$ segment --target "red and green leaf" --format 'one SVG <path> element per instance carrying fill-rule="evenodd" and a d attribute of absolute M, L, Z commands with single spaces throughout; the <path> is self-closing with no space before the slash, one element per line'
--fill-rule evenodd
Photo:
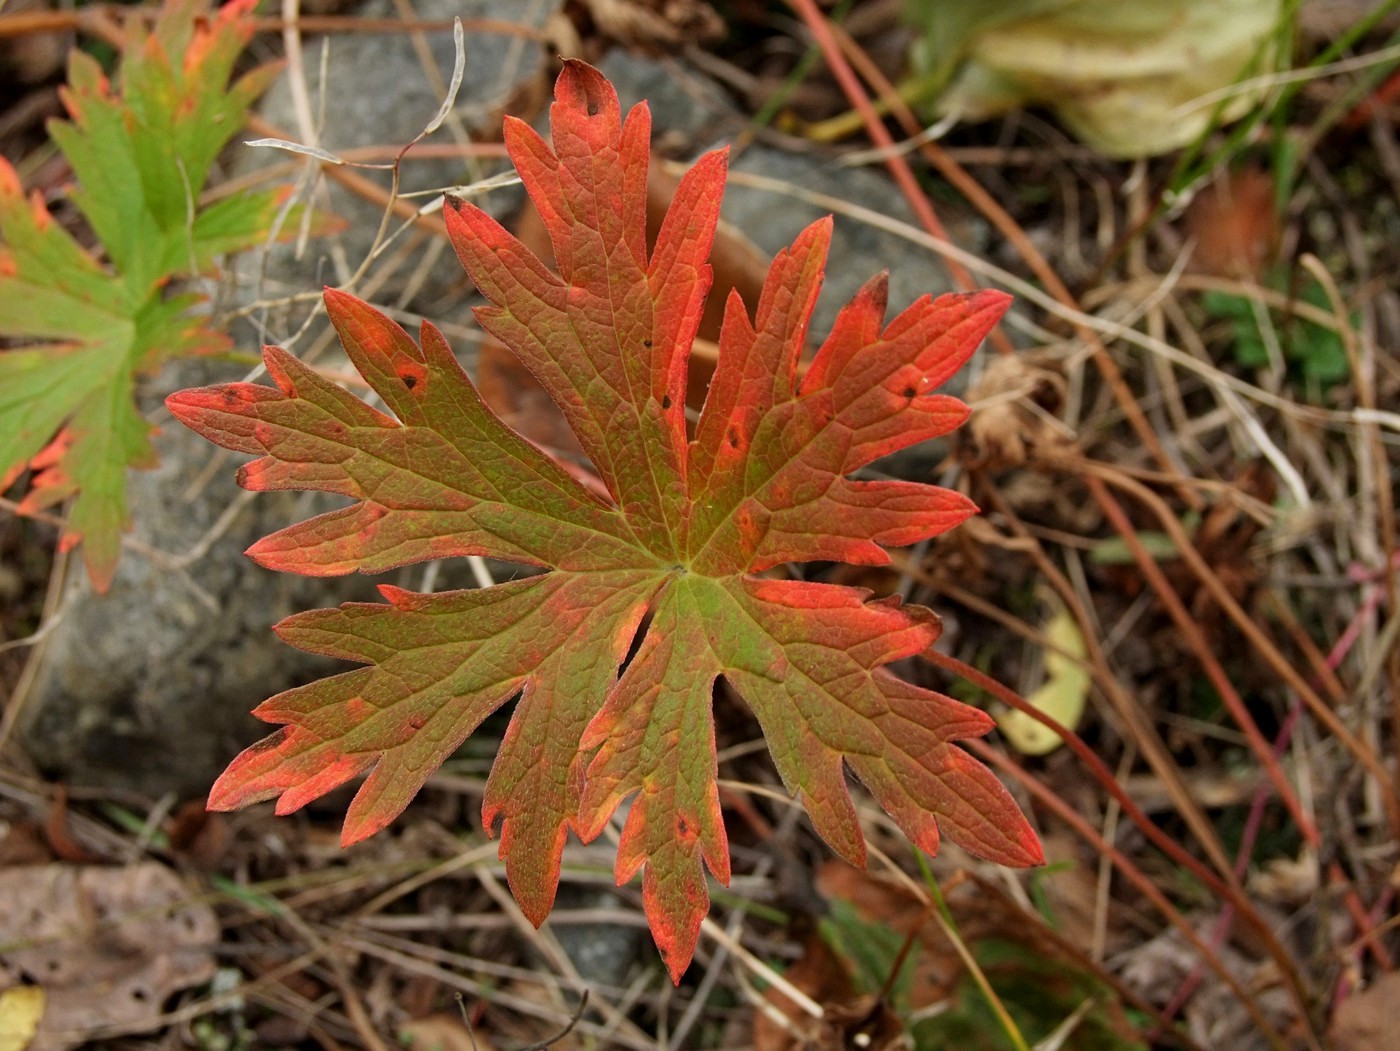
<path fill-rule="evenodd" d="M 954 743 L 992 728 L 986 714 L 893 676 L 885 666 L 932 645 L 939 625 L 932 612 L 851 588 L 759 576 L 780 563 L 815 560 L 884 564 L 887 545 L 907 545 L 950 529 L 976 510 L 963 496 L 931 485 L 846 477 L 876 458 L 957 427 L 967 407 L 932 391 L 965 362 L 1007 306 L 995 291 L 922 299 L 885 324 L 885 278 L 876 278 L 844 309 L 799 386 L 797 365 L 826 260 L 831 221 L 817 222 L 774 262 L 752 319 L 736 295 L 727 304 L 716 373 L 691 440 L 683 413 L 687 358 L 711 280 L 708 262 L 725 172 L 724 153 L 706 155 L 683 180 L 651 251 L 644 230 L 650 115 L 639 105 L 623 121 L 614 89 L 592 67 L 569 61 L 555 90 L 552 148 L 524 122 L 507 120 L 505 142 L 554 240 L 555 274 L 490 217 L 465 202 L 450 202 L 446 222 L 462 262 L 489 302 L 477 318 L 531 370 L 558 403 L 602 483 L 603 497 L 503 424 L 484 403 L 437 330 L 425 322 L 417 343 L 385 315 L 341 292 L 327 291 L 326 306 L 348 355 L 390 412 L 373 409 L 275 347 L 265 353 L 275 388 L 238 384 L 181 392 L 167 400 L 176 417 L 222 446 L 257 456 L 239 474 L 248 489 L 317 489 L 351 498 L 349 506 L 282 530 L 249 549 L 262 565 L 313 575 L 382 570 L 427 559 L 474 553 L 542 568 L 542 574 L 484 589 L 425 595 L 382 586 L 386 601 L 293 615 L 276 629 L 293 646 L 358 662 L 365 667 L 277 695 L 254 713 L 282 728 L 235 760 L 210 793 L 215 810 L 275 797 L 283 814 L 364 773 L 342 836 L 350 844 L 391 823 L 442 761 L 496 708 L 519 697 L 484 795 L 484 824 L 498 833 L 510 883 L 527 916 L 539 924 L 552 906 L 567 831 L 594 839 L 630 797 L 616 864 L 620 883 L 642 870 L 645 910 L 673 978 L 687 967 L 708 905 L 705 870 L 727 883 L 730 863 L 718 792 L 712 690 L 722 678 L 758 716 L 784 784 L 801 797 L 820 833 L 841 856 L 862 864 L 866 850 L 844 772 L 849 767 L 919 847 L 934 852 L 943 833 L 975 853 L 1012 866 L 1041 861 L 1037 839 L 1002 784 Z M 622 666 L 646 615 L 651 616 L 633 659 Z"/>
<path fill-rule="evenodd" d="M 13 167 L 0 158 L 0 335 L 29 343 L 0 353 L 0 481 L 7 485 L 26 467 L 35 472 L 21 509 L 32 512 L 73 498 L 62 544 L 70 548 L 82 540 L 89 573 L 100 590 L 110 583 L 129 516 L 125 496 L 125 470 L 154 465 L 151 431 L 133 401 L 134 380 L 174 357 L 224 351 L 228 339 L 191 313 L 199 297 L 165 293 L 171 279 L 210 272 L 217 256 L 265 242 L 285 194 L 278 191 L 233 196 L 202 207 L 198 203 L 218 153 L 245 122 L 248 109 L 276 71 L 265 66 L 228 85 L 233 66 L 252 33 L 254 0 L 234 0 L 208 19 L 199 0 L 171 0 L 148 36 L 137 19 L 132 19 L 118 89 L 113 88 L 93 58 L 75 50 L 63 99 L 71 119 L 48 126 L 77 180 L 71 195 L 100 244 L 105 263 L 96 261 L 52 217 L 37 194 L 27 200 Z"/>

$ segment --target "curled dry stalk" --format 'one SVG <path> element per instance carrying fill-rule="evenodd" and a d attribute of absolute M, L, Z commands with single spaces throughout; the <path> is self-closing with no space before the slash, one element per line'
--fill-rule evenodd
<path fill-rule="evenodd" d="M 1222 879 L 1234 883 L 1233 868 L 1213 826 L 1187 786 L 1165 743 L 1137 700 L 1112 671 L 1099 643 L 1093 620 L 1078 592 L 1050 558 L 994 486 L 985 485 L 984 489 L 993 508 L 1001 512 L 1024 545 L 1039 571 L 1061 599 L 1074 618 L 1085 644 L 1095 680 L 1154 773 L 1161 778 L 1181 816 Z"/>
<path fill-rule="evenodd" d="M 1208 821 L 1209 839 L 1202 844 L 1216 870 L 1208 869 L 1146 815 L 1127 794 L 1112 771 L 1076 734 L 1026 702 L 1006 686 L 990 692 L 1009 706 L 1023 711 L 1060 737 L 1148 840 L 1194 874 L 1212 891 L 1239 911 L 1246 923 L 1261 939 L 1288 986 L 1302 1015 L 1307 1007 L 1303 980 L 1289 951 L 1281 944 L 1246 895 L 1235 870 Z M 1138 703 L 1112 671 L 1093 631 L 1081 629 L 1094 682 L 1114 705 L 1115 712 L 1131 713 L 1129 725 L 1132 741 L 1145 751 L 1153 740 L 1163 751 L 1163 762 L 1171 777 L 1162 779 L 1179 814 L 1187 822 L 1194 811 L 1204 823 L 1205 815 L 1183 782 L 1155 728 L 1147 719 Z M 992 508 L 1005 517 L 1044 577 L 1080 624 L 1092 623 L 1080 597 L 995 487 L 986 487 Z M 950 669 L 941 656 L 924 654 L 932 663 Z M 986 676 L 963 676 L 985 689 Z M 1064 801 L 1057 798 L 1056 811 L 1063 816 Z"/>

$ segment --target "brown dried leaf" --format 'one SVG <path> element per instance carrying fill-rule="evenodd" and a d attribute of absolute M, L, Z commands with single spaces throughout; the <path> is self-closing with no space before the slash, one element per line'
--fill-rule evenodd
<path fill-rule="evenodd" d="M 217 868 L 229 845 L 232 836 L 227 820 L 223 815 L 208 811 L 202 800 L 189 800 L 176 810 L 167 824 L 166 831 L 172 850 L 200 871 L 211 872 Z"/>
<path fill-rule="evenodd" d="M 1334 1015 L 1330 1032 L 1330 1042 L 1335 1051 L 1390 1051 L 1395 1045 L 1396 1034 L 1400 1032 L 1400 972 L 1391 972 L 1380 976 L 1365 990 L 1344 1000 Z"/>
<path fill-rule="evenodd" d="M 459 1015 L 439 1013 L 404 1023 L 398 1030 L 399 1040 L 414 1051 L 495 1051 L 495 1046 L 483 1034 L 470 1032 Z"/>
<path fill-rule="evenodd" d="M 25 1051 L 30 1047 L 46 1009 L 46 992 L 41 986 L 19 986 L 0 992 L 0 1051 Z"/>
<path fill-rule="evenodd" d="M 994 356 L 975 383 L 970 386 L 966 399 L 973 409 L 973 415 L 960 433 L 961 456 L 971 466 L 995 470 L 1001 470 L 1021 465 L 1037 451 L 1068 444 L 1069 439 L 1053 422 L 1053 414 L 1065 398 L 1065 380 L 1060 374 L 1033 362 L 1024 354 Z"/>
<path fill-rule="evenodd" d="M 758 1010 L 754 1014 L 753 1043 L 755 1051 L 803 1051 L 831 1046 L 823 1043 L 823 1021 L 811 1018 L 776 988 L 771 988 L 764 996 L 773 1011 Z M 855 990 L 848 967 L 828 946 L 814 926 L 807 934 L 802 955 L 797 962 L 783 972 L 785 978 L 814 1001 L 824 1005 L 841 1005 L 854 996 Z M 786 1020 L 781 1022 L 773 1012 Z"/>
<path fill-rule="evenodd" d="M 150 1031 L 165 1000 L 176 991 L 207 981 L 216 969 L 210 949 L 218 942 L 219 925 L 208 905 L 189 903 L 189 891 L 172 871 L 159 863 L 147 862 L 121 868 L 57 864 L 0 869 L 0 947 L 0 990 L 28 983 L 45 987 L 49 1006 L 29 1051 L 59 1051 L 76 1046 L 98 1032 L 105 1036 Z"/>
<path fill-rule="evenodd" d="M 575 0 L 571 7 L 590 23 L 594 33 L 623 46 L 656 54 L 678 50 L 685 44 L 717 40 L 725 34 L 725 23 L 705 0 Z"/>
<path fill-rule="evenodd" d="M 1275 185 L 1271 174 L 1259 169 L 1248 168 L 1232 172 L 1214 181 L 1193 199 L 1183 218 L 1183 231 L 1197 243 L 1192 260 L 1193 268 L 1204 272 L 1245 279 L 1257 279 L 1273 256 L 1278 244 L 1281 228 L 1275 204 Z"/>
<path fill-rule="evenodd" d="M 47 848 L 41 828 L 32 822 L 2 822 L 0 826 L 0 868 L 23 865 L 37 865 L 53 860 L 54 854 Z"/>

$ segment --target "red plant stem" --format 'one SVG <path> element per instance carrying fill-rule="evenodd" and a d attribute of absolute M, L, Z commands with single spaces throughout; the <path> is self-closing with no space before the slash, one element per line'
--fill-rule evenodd
<path fill-rule="evenodd" d="M 1080 311 L 1079 303 L 1025 232 L 1003 207 L 953 158 L 935 142 L 923 142 L 918 149 L 919 154 L 1004 236 L 1051 295 L 1070 310 Z M 1199 510 L 1204 504 L 1199 495 L 1182 481 L 1181 471 L 1170 459 L 1124 379 L 1120 370 L 1095 331 L 1075 322 L 1076 335 L 1091 349 L 1094 361 L 1120 408 L 1149 453 L 1172 479 L 1186 505 Z M 924 128 L 883 72 L 840 27 L 824 21 L 823 26 L 858 66 L 864 78 L 876 88 L 908 136 L 918 135 Z M 872 138 L 885 128 L 872 108 L 858 108 Z M 856 99 L 848 95 L 855 106 Z"/>
<path fill-rule="evenodd" d="M 1362 943 L 1356 950 L 1358 955 L 1365 947 L 1384 970 L 1392 970 L 1395 962 L 1386 947 L 1377 940 L 1375 928 L 1394 892 L 1389 886 L 1369 914 L 1364 910 L 1354 888 L 1346 879 L 1339 865 L 1334 862 L 1329 868 L 1329 879 L 1333 884 L 1346 883 L 1344 892 L 1348 910 Z M 1341 688 L 1334 673 L 1359 638 L 1364 621 L 1374 616 L 1380 600 L 1380 587 L 1371 586 L 1360 609 L 1316 670 L 1331 694 L 1340 694 Z M 1235 875 L 1242 880 L 1259 830 L 1267 797 L 1265 786 L 1261 785 L 1255 792 L 1237 856 Z M 1189 999 L 1204 975 L 1203 965 L 1199 962 L 1162 1012 L 1162 1019 L 1169 1022 Z M 1274 744 L 1273 753 L 1279 757 L 1285 751 L 1302 711 L 1302 702 L 1296 696 Z M 1228 935 L 1234 916 L 1233 905 L 1228 904 L 1223 907 L 1210 940 L 1212 947 L 1218 949 Z M 1364 569 L 1354 566 L 1348 570 L 1352 578 L 1361 581 L 1369 578 Z M 1311 642 L 1303 634 L 1299 641 Z"/>
<path fill-rule="evenodd" d="M 1180 558 L 1197 576 L 1216 602 L 1278 676 L 1302 699 L 1314 717 L 1348 749 L 1376 780 L 1380 788 L 1391 834 L 1400 838 L 1400 800 L 1396 796 L 1390 775 L 1373 750 L 1358 738 L 1341 720 L 1247 614 L 1194 547 L 1192 541 L 1163 500 L 1151 490 L 1123 474 L 1088 460 L 1078 459 L 1072 463 L 1092 485 L 1100 478 L 1132 494 L 1150 510 L 1176 546 Z M 1149 557 L 1138 560 L 1145 570 L 1156 565 Z"/>
<path fill-rule="evenodd" d="M 851 103 L 861 114 L 868 132 L 876 143 L 887 150 L 886 165 L 924 229 L 933 237 L 946 243 L 952 243 L 908 163 L 901 154 L 894 151 L 895 142 L 873 107 L 863 86 L 844 56 L 827 20 L 817 7 L 814 0 L 787 0 L 808 28 L 821 49 L 828 66 Z M 957 285 L 968 292 L 979 287 L 969 272 L 958 262 L 945 258 L 945 264 Z M 992 331 L 991 337 L 1000 353 L 1013 353 L 1014 349 L 1000 328 Z"/>
<path fill-rule="evenodd" d="M 1367 914 L 1367 918 L 1369 926 L 1365 938 L 1372 939 L 1377 938 L 1380 932 L 1378 928 L 1384 924 L 1389 924 L 1387 916 L 1396 896 L 1396 887 L 1392 884 L 1388 884 L 1383 890 L 1372 907 Z"/>
<path fill-rule="evenodd" d="M 1178 813 L 1219 875 L 1228 881 L 1233 881 L 1233 866 L 1214 827 L 1186 786 L 1182 774 L 1161 736 L 1136 699 L 1114 676 L 1095 634 L 1096 626 L 1084 603 L 1068 579 L 1053 563 L 995 486 L 985 485 L 988 498 L 1021 540 L 1027 542 L 1025 548 L 1044 578 L 1060 597 L 1078 625 L 1091 663 L 1096 670 L 1095 680 L 1128 734 L 1133 738 L 1147 763 L 1168 789 Z"/>
<path fill-rule="evenodd" d="M 1149 877 L 1107 841 L 1071 807 L 1049 788 L 1008 758 L 982 741 L 974 739 L 962 742 L 983 761 L 1001 769 L 1024 786 L 1094 848 L 1109 858 L 1118 869 L 1167 919 L 1201 955 L 1215 973 L 1231 990 L 1273 1047 L 1281 1051 L 1288 1046 L 1283 1037 L 1270 1023 L 1256 1003 L 1257 998 L 1244 987 Z M 1302 992 L 1290 982 L 1289 986 L 1302 1010 Z M 1307 1035 L 1309 1046 L 1320 1051 L 1315 1035 L 1310 1030 Z"/>
<path fill-rule="evenodd" d="M 1383 592 L 1381 587 L 1373 583 L 1363 594 L 1361 606 L 1338 640 L 1334 650 L 1340 650 L 1344 653 L 1348 652 L 1358 640 L 1367 622 L 1373 618 L 1381 603 Z M 1364 568 L 1358 571 L 1358 567 L 1349 567 L 1349 574 L 1353 580 L 1360 581 L 1366 579 Z"/>
<path fill-rule="evenodd" d="M 1394 886 L 1387 886 L 1370 913 L 1363 909 L 1353 887 L 1347 884 L 1347 905 L 1358 933 L 1376 961 L 1385 971 L 1394 970 L 1394 958 L 1376 937 L 1375 928 L 1387 904 L 1394 896 Z M 1362 606 L 1326 657 L 1327 668 L 1336 670 L 1359 638 L 1362 620 L 1375 617 L 1383 589 L 1374 583 L 1366 592 Z M 1334 861 L 1329 868 L 1329 877 L 1336 881 L 1345 881 L 1345 875 Z M 1367 571 L 1362 567 L 1352 566 L 1351 571 L 1354 580 L 1367 580 Z M 1391 560 L 1392 566 L 1398 562 L 1394 555 Z"/>
<path fill-rule="evenodd" d="M 1070 730 L 991 677 L 953 657 L 929 649 L 920 654 L 925 660 L 986 690 L 1000 700 L 1036 720 L 1058 736 L 1121 807 L 1123 812 L 1155 846 L 1202 881 L 1213 893 L 1235 905 L 1253 931 L 1267 947 L 1302 1014 L 1306 1014 L 1306 1001 L 1300 977 L 1290 955 L 1236 887 L 1231 886 L 1189 853 L 1179 843 L 1155 824 L 1126 793 L 1112 772 L 1074 731 Z M 1031 775 L 982 742 L 971 740 L 963 742 L 985 759 L 1010 771 L 1059 815 L 1117 861 L 1126 876 L 1132 863 L 1103 841 L 1099 834 L 1062 800 Z M 1210 951 L 1183 919 L 1179 925 L 1188 938 L 1209 957 Z M 1155 895 L 1149 894 L 1156 903 L 1161 896 L 1154 886 Z M 1168 902 L 1169 916 L 1178 915 Z"/>
<path fill-rule="evenodd" d="M 1360 938 L 1380 967 L 1385 971 L 1393 970 L 1395 966 L 1394 960 L 1386 946 L 1375 937 L 1374 925 L 1371 918 L 1354 887 L 1347 879 L 1339 864 L 1334 861 L 1328 867 L 1328 883 L 1342 888 L 1343 903 Z"/>
<path fill-rule="evenodd" d="M 1241 838 L 1241 843 L 1236 858 L 1235 872 L 1237 879 L 1244 879 L 1262 822 L 1268 797 L 1266 787 L 1261 785 L 1255 792 Z M 1203 962 L 1198 962 L 1191 972 L 1185 977 L 1173 997 L 1161 1012 L 1162 1022 L 1169 1022 L 1189 1000 L 1204 976 Z M 1228 937 L 1235 915 L 1234 904 L 1226 903 L 1222 908 L 1209 938 L 1212 949 L 1218 951 Z M 1287 748 L 1302 710 L 1299 702 L 1295 701 L 1283 723 L 1273 745 L 1274 756 L 1281 756 Z M 1155 1037 L 1155 1033 L 1149 1036 L 1149 1041 Z"/>
<path fill-rule="evenodd" d="M 1347 692 L 1334 671 L 1335 666 L 1329 663 L 1330 657 L 1321 653 L 1285 603 L 1272 590 L 1268 594 L 1273 613 L 1280 621 L 1307 662 L 1313 675 L 1313 680 L 1326 695 L 1328 701 L 1335 706 L 1343 703 Z M 1335 645 L 1332 653 L 1338 652 Z"/>
<path fill-rule="evenodd" d="M 1144 575 L 1182 634 L 1197 643 L 1193 647 L 1201 661 L 1203 669 L 1231 713 L 1306 841 L 1315 848 L 1321 841 L 1314 822 L 1303 810 L 1282 768 L 1251 714 L 1221 666 L 1200 634 L 1199 628 L 1153 558 L 1147 553 L 1125 513 L 1099 477 L 1086 474 L 1085 483 L 1131 551 Z"/>

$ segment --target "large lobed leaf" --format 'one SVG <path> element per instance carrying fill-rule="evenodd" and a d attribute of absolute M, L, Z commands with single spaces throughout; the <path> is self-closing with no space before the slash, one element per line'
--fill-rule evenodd
<path fill-rule="evenodd" d="M 27 466 L 36 473 L 21 509 L 34 512 L 74 496 L 62 543 L 68 549 L 82 539 L 89 574 L 101 590 L 111 581 L 128 515 L 125 496 L 125 470 L 154 464 L 150 430 L 132 400 L 135 378 L 174 357 L 225 350 L 228 339 L 191 315 L 197 296 L 168 296 L 163 289 L 171 278 L 207 272 L 217 256 L 264 242 L 281 205 L 282 192 L 236 195 L 203 207 L 197 204 L 219 151 L 244 124 L 248 108 L 276 71 L 265 66 L 228 85 L 233 66 L 252 33 L 254 0 L 235 0 L 205 19 L 201 0 L 170 0 L 149 36 L 133 18 L 117 90 L 110 85 L 93 57 L 74 50 L 63 98 L 72 121 L 51 121 L 49 131 L 77 178 L 72 197 L 100 243 L 107 265 L 96 262 L 51 216 L 39 196 L 27 200 L 14 169 L 0 157 L 0 336 L 23 339 L 30 345 L 0 352 L 0 483 L 7 484 Z"/>
<path fill-rule="evenodd" d="M 445 217 L 460 259 L 491 305 L 478 310 L 480 325 L 517 355 L 557 401 L 607 491 L 604 500 L 491 413 L 435 328 L 424 323 L 419 344 L 382 314 L 341 291 L 326 291 L 326 306 L 348 355 L 390 412 L 370 407 L 275 347 L 265 352 L 275 389 L 241 383 L 178 393 L 167 402 L 177 417 L 221 446 L 258 456 L 239 472 L 248 489 L 315 489 L 351 497 L 351 505 L 277 532 L 249 550 L 262 565 L 314 575 L 382 570 L 426 559 L 478 553 L 549 570 L 491 588 L 428 595 L 382 586 L 386 601 L 293 615 L 276 629 L 292 645 L 366 666 L 274 696 L 254 713 L 282 728 L 238 757 L 214 787 L 209 806 L 225 810 L 275 796 L 284 814 L 363 773 L 342 837 L 352 844 L 392 822 L 435 769 L 498 706 L 519 698 L 484 794 L 484 825 L 499 830 L 509 881 L 527 917 L 542 923 L 553 902 L 567 832 L 594 839 L 630 796 L 617 859 L 619 882 L 642 870 L 645 910 L 673 978 L 688 966 L 708 903 L 704 869 L 727 882 L 729 858 L 717 787 L 712 690 L 722 677 L 758 715 L 784 784 L 801 797 L 820 833 L 842 857 L 862 864 L 865 847 L 844 774 L 848 766 L 921 849 L 936 851 L 941 831 L 973 852 L 1018 867 L 1042 860 L 1035 836 L 1003 786 L 954 742 L 992 727 L 985 714 L 895 677 L 883 666 L 927 648 L 939 634 L 934 614 L 856 589 L 758 575 L 780 563 L 809 560 L 887 563 L 884 545 L 910 544 L 948 529 L 976 510 L 963 496 L 930 485 L 846 478 L 874 458 L 957 427 L 967 407 L 932 391 L 965 362 L 1008 302 L 995 291 L 920 300 L 885 325 L 885 278 L 875 278 L 842 312 L 799 387 L 796 367 L 826 260 L 831 221 L 814 223 L 774 262 L 752 321 L 736 295 L 728 301 L 716 374 L 691 441 L 684 416 L 685 364 L 711 278 L 708 262 L 727 160 L 710 153 L 688 173 L 649 253 L 644 211 L 650 128 L 644 104 L 622 121 L 616 93 L 594 68 L 569 61 L 556 85 L 552 149 L 525 123 L 508 119 L 504 135 L 512 157 L 551 234 L 559 273 L 551 272 L 499 224 L 469 203 L 451 202 Z M 651 618 L 633 659 L 623 664 L 645 615 Z"/>

